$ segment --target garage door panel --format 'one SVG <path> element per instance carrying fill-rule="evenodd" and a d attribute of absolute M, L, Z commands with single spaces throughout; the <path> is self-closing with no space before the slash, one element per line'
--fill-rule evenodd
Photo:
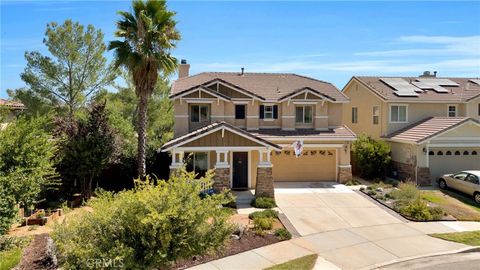
<path fill-rule="evenodd" d="M 271 160 L 273 165 L 273 175 L 274 181 L 280 182 L 285 181 L 303 181 L 307 182 L 316 181 L 335 181 L 336 177 L 336 159 L 334 150 L 308 150 L 308 155 L 303 155 L 297 158 L 291 150 L 288 155 L 283 152 L 279 154 L 274 153 Z"/>
<path fill-rule="evenodd" d="M 480 148 L 464 149 L 446 148 L 438 149 L 430 149 L 429 158 L 429 165 L 432 179 L 436 180 L 444 174 L 453 173 L 460 171 L 469 170 L 480 170 Z M 471 154 L 476 153 L 476 156 Z"/>

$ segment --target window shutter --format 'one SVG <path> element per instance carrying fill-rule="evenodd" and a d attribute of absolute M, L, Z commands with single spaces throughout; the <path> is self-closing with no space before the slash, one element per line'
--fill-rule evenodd
<path fill-rule="evenodd" d="M 264 105 L 260 105 L 260 113 L 259 117 L 260 119 L 264 119 Z"/>
<path fill-rule="evenodd" d="M 278 105 L 274 105 L 273 108 L 273 117 L 274 119 L 278 119 Z"/>

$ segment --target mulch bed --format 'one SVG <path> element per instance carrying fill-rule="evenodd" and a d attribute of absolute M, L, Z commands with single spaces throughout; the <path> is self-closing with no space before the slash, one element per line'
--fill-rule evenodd
<path fill-rule="evenodd" d="M 22 256 L 21 260 L 19 264 L 14 270 L 52 270 L 57 269 L 56 265 L 48 250 L 48 241 L 49 237 L 48 234 L 41 234 L 35 236 L 33 240 L 25 249 Z"/>
<path fill-rule="evenodd" d="M 246 231 L 243 235 L 239 240 L 231 239 L 226 245 L 219 253 L 194 257 L 189 260 L 183 260 L 176 263 L 171 269 L 185 269 L 190 267 L 208 262 L 214 260 L 233 255 L 246 251 L 250 250 L 264 246 L 276 243 L 281 241 L 275 236 L 268 234 L 262 237 L 257 235 L 251 231 Z"/>

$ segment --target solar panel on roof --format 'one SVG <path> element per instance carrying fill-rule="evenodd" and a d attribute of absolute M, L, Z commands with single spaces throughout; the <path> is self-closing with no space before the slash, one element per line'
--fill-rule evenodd
<path fill-rule="evenodd" d="M 480 79 L 470 79 L 469 81 L 474 83 L 478 85 L 480 85 Z"/>
<path fill-rule="evenodd" d="M 380 80 L 388 85 L 394 89 L 395 91 L 394 93 L 399 96 L 406 97 L 410 96 L 411 97 L 420 96 L 415 92 L 418 92 L 420 89 L 411 84 L 407 81 L 401 78 L 380 78 Z"/>
<path fill-rule="evenodd" d="M 435 85 L 440 86 L 459 86 L 459 84 L 449 79 L 430 78 L 418 78 L 417 81 Z"/>
<path fill-rule="evenodd" d="M 417 81 L 413 81 L 412 84 L 421 89 L 427 90 L 425 89 L 431 89 L 437 92 L 442 93 L 448 93 L 449 91 L 449 90 L 440 86 L 433 82 Z"/>

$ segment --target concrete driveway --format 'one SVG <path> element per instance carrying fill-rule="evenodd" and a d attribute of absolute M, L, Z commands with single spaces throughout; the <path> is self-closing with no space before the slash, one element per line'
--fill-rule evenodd
<path fill-rule="evenodd" d="M 283 183 L 275 183 L 275 195 L 277 204 L 281 212 L 283 212 L 295 228 L 299 234 L 303 236 L 316 233 L 335 230 L 378 225 L 401 223 L 402 221 L 387 212 L 372 202 L 343 185 L 335 183 L 310 183 L 306 182 L 300 183 L 285 182 Z"/>

